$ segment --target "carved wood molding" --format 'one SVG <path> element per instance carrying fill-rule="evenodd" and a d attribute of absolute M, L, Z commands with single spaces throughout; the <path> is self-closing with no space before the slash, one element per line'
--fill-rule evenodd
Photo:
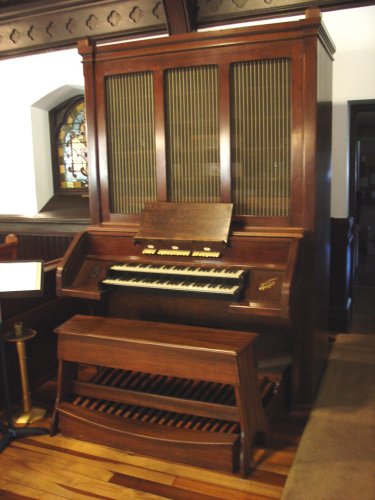
<path fill-rule="evenodd" d="M 155 34 L 168 34 L 187 32 L 197 28 L 261 18 L 299 13 L 303 13 L 306 8 L 314 7 L 326 10 L 373 5 L 373 0 L 187 0 L 48 0 L 0 0 L 0 58 L 58 48 L 75 46 L 77 40 L 88 37 L 98 40 L 138 37 Z"/>
<path fill-rule="evenodd" d="M 298 14 L 302 14 L 308 8 L 318 8 L 322 10 L 332 10 L 351 7 L 357 7 L 375 4 L 370 0 L 311 0 L 197 0 L 198 6 L 197 25 L 200 27 L 211 26 L 233 22 L 237 22 L 249 20 L 253 18 L 264 18 Z"/>
<path fill-rule="evenodd" d="M 150 34 L 166 33 L 166 24 L 163 4 L 162 0 L 112 1 L 104 0 L 90 1 L 52 0 L 48 2 L 30 2 L 11 8 L 0 8 L 0 57 L 41 51 L 47 49 L 74 46 L 77 40 L 88 36 L 97 39 L 126 37 Z M 6 5 L 12 3 L 8 1 Z"/>

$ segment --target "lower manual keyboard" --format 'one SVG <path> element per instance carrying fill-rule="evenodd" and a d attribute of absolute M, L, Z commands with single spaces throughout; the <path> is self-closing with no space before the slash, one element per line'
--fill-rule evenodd
<path fill-rule="evenodd" d="M 200 295 L 212 296 L 218 298 L 225 298 L 231 300 L 238 300 L 241 292 L 241 285 L 230 283 L 221 283 L 206 281 L 196 281 L 188 279 L 177 279 L 173 280 L 169 279 L 141 278 L 130 278 L 108 277 L 101 281 L 101 289 L 134 288 L 164 292 L 172 292 L 175 294 Z"/>

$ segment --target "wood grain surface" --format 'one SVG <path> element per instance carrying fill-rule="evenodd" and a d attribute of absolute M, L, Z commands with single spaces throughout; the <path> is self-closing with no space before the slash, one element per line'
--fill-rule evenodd
<path fill-rule="evenodd" d="M 306 414 L 299 414 L 273 422 L 273 444 L 268 448 L 257 447 L 252 456 L 252 471 L 248 478 L 244 479 L 238 476 L 128 453 L 104 446 L 84 442 L 58 435 L 51 437 L 47 435 L 15 440 L 0 456 L 0 497 L 13 500 L 32 499 L 54 500 L 59 499 L 156 499 L 161 498 L 195 500 L 213 499 L 262 500 L 280 498 L 306 419 Z M 55 382 L 48 382 L 33 398 L 36 405 L 40 403 L 51 410 L 55 388 Z M 49 427 L 50 422 L 49 415 L 45 420 L 38 422 L 33 425 Z"/>

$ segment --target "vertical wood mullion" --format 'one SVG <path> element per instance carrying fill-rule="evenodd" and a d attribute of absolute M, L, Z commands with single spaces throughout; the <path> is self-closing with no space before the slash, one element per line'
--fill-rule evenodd
<path fill-rule="evenodd" d="M 156 156 L 156 183 L 157 201 L 167 201 L 167 197 L 166 150 L 166 135 L 165 112 L 164 83 L 164 70 L 158 70 L 153 73 L 154 105 L 155 140 Z"/>
<path fill-rule="evenodd" d="M 219 95 L 218 99 L 219 105 L 219 126 L 220 148 L 220 202 L 231 202 L 231 192 L 232 188 L 231 183 L 231 120 L 230 115 L 231 117 L 230 76 L 230 72 L 231 68 L 229 64 L 222 64 L 219 66 L 218 77 L 218 89 Z"/>

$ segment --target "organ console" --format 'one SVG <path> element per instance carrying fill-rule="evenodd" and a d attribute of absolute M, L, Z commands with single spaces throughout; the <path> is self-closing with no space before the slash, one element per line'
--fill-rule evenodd
<path fill-rule="evenodd" d="M 223 232 L 223 228 L 229 231 L 232 206 L 227 204 L 190 204 L 152 203 L 145 206 L 138 234 L 135 239 L 140 244 L 143 239 L 142 256 L 150 256 L 152 262 L 129 262 L 113 264 L 109 267 L 107 275 L 100 283 L 103 290 L 121 288 L 154 290 L 155 292 L 189 296 L 220 298 L 239 301 L 247 271 L 240 267 L 210 266 L 208 262 L 218 260 L 222 253 L 216 247 L 221 244 L 220 237 L 222 233 L 227 241 L 228 235 Z M 207 226 L 207 231 L 200 236 L 205 240 L 200 242 L 196 225 L 201 232 L 201 225 Z M 160 259 L 179 258 L 177 263 L 157 262 Z M 171 239 L 171 228 L 175 224 L 178 229 L 178 240 L 173 230 L 174 240 Z M 185 228 L 178 224 L 180 220 L 185 220 Z M 189 257 L 194 260 L 188 264 Z M 186 264 L 182 264 L 181 258 L 185 260 Z M 199 259 L 205 263 L 200 266 Z"/>
<path fill-rule="evenodd" d="M 233 232 L 229 234 L 232 206 L 228 204 L 186 204 L 154 202 L 146 205 L 138 232 L 133 234 L 122 231 L 93 228 L 77 236 L 74 243 L 65 256 L 57 274 L 57 290 L 60 295 L 92 300 L 98 311 L 111 316 L 221 327 L 228 327 L 248 330 L 255 327 L 274 325 L 290 328 L 295 320 L 296 284 L 295 270 L 297 265 L 298 247 L 303 232 L 297 230 L 280 233 Z M 210 220 L 210 234 L 200 241 L 194 233 L 202 220 Z M 170 220 L 173 215 L 175 221 L 182 218 L 186 221 L 184 231 Z M 152 212 L 154 216 L 151 223 L 147 215 Z M 223 220 L 222 212 L 225 208 L 227 215 Z M 155 229 L 159 229 L 159 234 L 154 235 Z"/>
<path fill-rule="evenodd" d="M 280 383 L 284 383 L 292 360 L 294 305 L 298 285 L 295 274 L 300 234 L 296 233 L 277 237 L 229 234 L 232 206 L 228 204 L 194 204 L 146 203 L 139 230 L 132 236 L 121 231 L 89 230 L 78 236 L 64 259 L 58 274 L 58 290 L 60 294 L 88 299 L 98 305 L 97 316 L 76 316 L 56 329 L 59 339 L 59 378 L 56 408 L 52 429 L 72 436 L 131 449 L 135 451 L 233 472 L 249 473 L 252 446 L 259 435 L 268 436 L 269 431 L 265 413 Z M 97 367 L 90 379 L 79 380 L 79 363 Z M 201 242 L 197 236 L 200 220 L 210 221 L 209 232 Z M 175 229 L 173 221 L 185 219 L 184 228 Z"/>

